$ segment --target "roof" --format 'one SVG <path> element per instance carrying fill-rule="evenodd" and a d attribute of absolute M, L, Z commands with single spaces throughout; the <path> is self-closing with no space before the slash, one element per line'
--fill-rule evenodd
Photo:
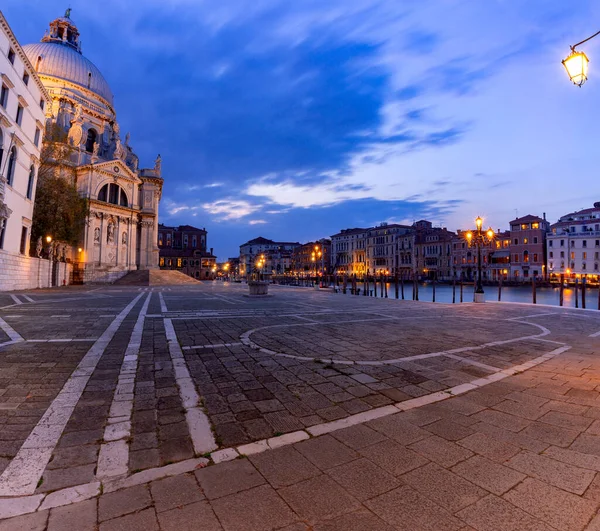
<path fill-rule="evenodd" d="M 533 222 L 541 222 L 545 221 L 544 219 L 539 217 L 540 216 L 530 215 L 531 214 L 515 219 L 511 221 L 510 222 L 511 226 L 513 224 L 517 224 Z"/>
<path fill-rule="evenodd" d="M 197 249 L 182 249 L 164 248 L 159 248 L 159 257 L 196 258 L 216 258 L 216 256 L 208 252 Z"/>
<path fill-rule="evenodd" d="M 277 242 L 263 237 L 259 237 L 240 245 L 240 247 L 251 245 L 258 245 L 262 244 L 265 245 L 289 245 L 298 246 L 301 244 L 298 242 Z"/>
<path fill-rule="evenodd" d="M 185 231 L 195 231 L 202 232 L 206 233 L 206 231 L 207 230 L 198 228 L 188 225 L 181 225 L 176 227 L 172 226 L 168 226 L 161 224 L 158 225 L 159 230 L 170 230 L 182 232 Z"/>

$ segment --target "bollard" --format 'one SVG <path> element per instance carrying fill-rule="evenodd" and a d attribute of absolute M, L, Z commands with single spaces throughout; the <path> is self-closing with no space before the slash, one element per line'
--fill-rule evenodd
<path fill-rule="evenodd" d="M 560 277 L 559 297 L 559 306 L 563 307 L 564 299 L 564 274 L 561 274 Z"/>
<path fill-rule="evenodd" d="M 536 287 L 535 276 L 533 276 L 532 279 L 532 298 L 533 304 L 537 304 Z"/>
<path fill-rule="evenodd" d="M 463 303 L 463 283 L 461 278 L 460 285 L 460 303 Z"/>
<path fill-rule="evenodd" d="M 418 301 L 419 301 L 419 288 L 418 281 L 419 280 L 415 279 L 415 287 L 416 291 L 415 300 Z"/>
<path fill-rule="evenodd" d="M 598 309 L 600 312 L 600 281 L 598 284 Z"/>
<path fill-rule="evenodd" d="M 396 271 L 395 276 L 395 298 L 398 299 L 399 297 L 399 283 L 398 274 Z"/>
<path fill-rule="evenodd" d="M 387 298 L 388 298 L 387 278 L 387 277 L 388 276 L 384 277 L 383 278 L 383 284 L 385 293 L 384 297 Z"/>
<path fill-rule="evenodd" d="M 579 308 L 578 289 L 578 280 L 576 277 L 575 282 L 575 308 Z"/>
<path fill-rule="evenodd" d="M 368 288 L 368 283 L 366 275 L 364 278 L 363 276 L 363 296 L 367 296 Z"/>
<path fill-rule="evenodd" d="M 582 278 L 581 293 L 581 298 L 582 308 L 585 309 L 586 307 L 586 278 L 584 277 Z"/>
<path fill-rule="evenodd" d="M 456 279 L 453 279 L 452 290 L 452 303 L 455 304 L 456 302 Z"/>
<path fill-rule="evenodd" d="M 432 302 L 436 303 L 436 290 L 435 275 L 433 280 L 432 287 Z"/>
<path fill-rule="evenodd" d="M 501 300 L 502 292 L 502 280 L 503 278 L 501 274 L 499 278 L 498 291 L 498 302 L 502 301 Z"/>
<path fill-rule="evenodd" d="M 403 275 L 402 275 L 400 280 L 401 284 L 401 297 L 403 301 L 405 299 L 404 290 L 404 286 Z M 599 305 L 600 303 L 600 296 L 599 298 Z"/>

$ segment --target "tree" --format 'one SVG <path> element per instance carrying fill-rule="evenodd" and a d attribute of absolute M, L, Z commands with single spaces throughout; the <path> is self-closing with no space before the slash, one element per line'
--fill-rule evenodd
<path fill-rule="evenodd" d="M 54 241 L 65 243 L 75 246 L 80 243 L 86 221 L 89 215 L 89 204 L 87 199 L 79 195 L 76 185 L 76 169 L 70 158 L 78 152 L 67 143 L 67 135 L 57 124 L 53 124 L 48 127 L 41 153 L 32 225 L 32 250 L 39 237 L 51 235 Z"/>

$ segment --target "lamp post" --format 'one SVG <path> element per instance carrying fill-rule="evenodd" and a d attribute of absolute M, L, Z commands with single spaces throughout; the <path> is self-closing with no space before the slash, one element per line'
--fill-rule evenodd
<path fill-rule="evenodd" d="M 482 282 L 482 256 L 481 249 L 482 245 L 492 242 L 495 234 L 491 227 L 486 231 L 482 231 L 483 223 L 483 219 L 478 216 L 475 221 L 476 225 L 476 230 L 466 232 L 466 238 L 469 246 L 471 247 L 475 245 L 477 249 L 477 263 L 478 275 L 476 289 L 474 295 L 474 302 L 478 303 L 486 301 L 485 300 L 484 292 Z"/>
<path fill-rule="evenodd" d="M 570 79 L 574 84 L 580 87 L 584 84 L 587 79 L 589 59 L 584 52 L 576 51 L 576 47 L 592 39 L 600 34 L 600 30 L 594 34 L 570 47 L 571 53 L 561 62 L 567 71 Z"/>
<path fill-rule="evenodd" d="M 314 245 L 314 249 L 311 253 L 311 259 L 314 264 L 315 268 L 315 288 L 318 289 L 319 287 L 319 283 L 317 267 L 317 259 L 320 258 L 321 260 L 321 268 L 323 269 L 324 265 L 323 262 L 324 256 L 323 258 L 323 253 L 319 245 Z"/>

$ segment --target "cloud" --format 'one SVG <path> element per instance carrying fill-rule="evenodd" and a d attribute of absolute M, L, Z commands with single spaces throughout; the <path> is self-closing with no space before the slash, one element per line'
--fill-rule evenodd
<path fill-rule="evenodd" d="M 226 221 L 240 219 L 253 213 L 260 208 L 259 207 L 243 200 L 223 199 L 208 203 L 202 204 L 202 208 L 207 212 L 215 216 L 217 221 L 225 220 Z"/>
<path fill-rule="evenodd" d="M 263 224 L 267 224 L 267 221 L 259 219 L 249 220 L 249 225 L 256 225 Z"/>

